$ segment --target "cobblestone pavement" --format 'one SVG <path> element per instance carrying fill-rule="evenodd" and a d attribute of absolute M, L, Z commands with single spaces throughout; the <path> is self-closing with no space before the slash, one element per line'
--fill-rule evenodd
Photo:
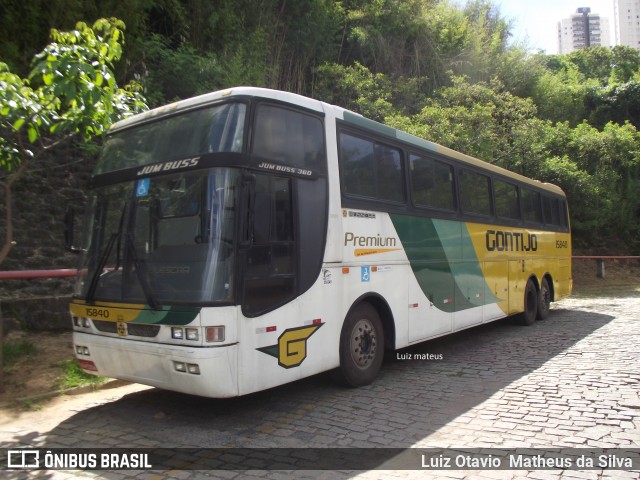
<path fill-rule="evenodd" d="M 563 447 L 640 449 L 640 290 L 605 297 L 573 298 L 557 303 L 549 319 L 526 328 L 509 321 L 497 322 L 397 352 L 387 357 L 380 376 L 372 386 L 350 390 L 336 386 L 326 374 L 256 394 L 231 400 L 205 399 L 134 385 L 56 399 L 41 410 L 15 414 L 0 410 L 0 445 L 4 447 L 95 447 L 99 448 L 186 447 L 298 447 L 313 448 L 342 447 L 497 448 L 507 452 L 514 448 L 543 449 Z M 11 478 L 141 478 L 265 478 L 376 479 L 421 478 L 640 479 L 640 470 L 529 470 L 435 470 L 301 471 L 76 471 L 5 472 Z M 424 354 L 433 354 L 442 360 L 423 360 Z"/>

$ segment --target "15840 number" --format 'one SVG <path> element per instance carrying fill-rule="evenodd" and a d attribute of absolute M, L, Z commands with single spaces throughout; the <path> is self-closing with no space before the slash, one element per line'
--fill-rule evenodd
<path fill-rule="evenodd" d="M 105 319 L 109 318 L 110 314 L 109 310 L 107 309 L 91 308 L 86 308 L 86 316 L 92 318 L 105 318 Z"/>

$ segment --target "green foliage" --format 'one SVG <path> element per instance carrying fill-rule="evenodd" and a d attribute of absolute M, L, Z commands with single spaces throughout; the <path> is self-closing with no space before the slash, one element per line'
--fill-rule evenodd
<path fill-rule="evenodd" d="M 531 157 L 529 147 L 532 135 L 536 135 L 539 122 L 536 118 L 536 109 L 533 102 L 515 96 L 505 91 L 499 82 L 470 84 L 464 77 L 457 77 L 452 79 L 453 85 L 439 90 L 437 96 L 429 100 L 420 113 L 409 119 L 398 116 L 388 118 L 387 123 L 397 128 L 465 153 L 508 168 L 525 172 L 528 164 L 536 159 Z"/>
<path fill-rule="evenodd" d="M 25 339 L 21 339 L 13 342 L 7 342 L 2 345 L 3 364 L 5 367 L 9 367 L 21 358 L 35 354 L 37 350 L 36 346 L 31 342 Z"/>
<path fill-rule="evenodd" d="M 0 142 L 0 168 L 10 171 L 40 150 L 48 148 L 47 142 L 53 137 L 78 135 L 86 140 L 103 133 L 113 121 L 146 108 L 135 84 L 131 84 L 125 88 L 118 88 L 113 71 L 113 63 L 121 57 L 124 23 L 114 19 L 96 21 L 92 28 L 82 22 L 78 23 L 75 30 L 69 32 L 51 31 L 52 42 L 36 56 L 29 78 L 23 79 L 11 72 L 6 64 L 0 64 L 0 127 L 3 132 Z"/>
<path fill-rule="evenodd" d="M 58 383 L 57 388 L 64 389 L 75 388 L 85 386 L 95 386 L 105 382 L 105 377 L 92 375 L 85 373 L 79 365 L 75 358 L 65 362 L 62 366 L 62 375 Z"/>
<path fill-rule="evenodd" d="M 208 91 L 239 85 L 265 86 L 310 95 L 538 179 L 559 184 L 569 195 L 576 238 L 595 244 L 613 234 L 640 249 L 639 204 L 638 129 L 640 125 L 640 50 L 624 47 L 594 47 L 564 55 L 531 54 L 527 45 L 509 43 L 511 22 L 502 16 L 496 0 L 469 0 L 465 3 L 449 0 L 261 0 L 144 0 L 87 2 L 60 0 L 9 1 L 0 23 L 0 93 L 0 172 L 14 172 L 32 157 L 70 136 L 86 138 L 100 134 L 111 121 L 142 109 L 140 92 L 134 84 L 122 89 L 116 86 L 137 79 L 151 105 L 155 106 Z M 127 23 L 127 52 L 122 51 L 122 22 L 101 20 L 90 29 L 85 22 L 72 29 L 78 18 L 89 22 L 102 17 L 119 17 Z M 51 26 L 71 32 L 54 31 L 53 43 L 30 64 L 33 52 L 43 49 Z"/>
<path fill-rule="evenodd" d="M 533 98 L 538 106 L 540 117 L 556 122 L 568 120 L 572 125 L 580 124 L 587 114 L 585 109 L 586 97 L 592 85 L 592 81 L 587 81 L 576 65 L 567 62 L 554 73 L 548 71 L 542 74 L 538 80 L 533 92 Z"/>
<path fill-rule="evenodd" d="M 600 87 L 595 87 L 589 90 L 585 100 L 589 112 L 588 119 L 589 123 L 599 128 L 603 128 L 607 123 L 612 122 L 623 124 L 627 121 L 631 122 L 636 128 L 640 128 L 640 81 L 634 79 L 624 83 L 610 86 Z"/>
<path fill-rule="evenodd" d="M 354 66 L 346 67 L 335 64 L 328 64 L 321 66 L 318 70 L 318 81 L 315 87 L 314 96 L 327 102 L 335 104 L 362 114 L 369 118 L 380 121 L 393 112 L 393 107 L 389 100 L 391 95 L 392 83 L 385 75 L 372 73 L 362 65 L 357 62 Z"/>
<path fill-rule="evenodd" d="M 92 27 L 82 22 L 77 23 L 75 30 L 66 32 L 51 30 L 52 42 L 45 47 L 43 51 L 35 56 L 31 72 L 26 79 L 12 72 L 6 64 L 0 62 L 0 186 L 4 194 L 5 233 L 3 246 L 0 250 L 0 263 L 5 259 L 13 245 L 12 186 L 24 172 L 30 160 L 47 152 L 76 136 L 85 142 L 104 133 L 112 122 L 146 109 L 139 86 L 132 82 L 124 88 L 119 88 L 115 80 L 114 63 L 121 58 L 124 24 L 114 18 L 97 20 Z"/>
<path fill-rule="evenodd" d="M 219 89 L 223 87 L 222 78 L 222 69 L 218 62 L 212 55 L 204 56 L 199 54 L 194 48 L 184 45 L 172 49 L 165 37 L 155 34 L 144 42 L 144 48 L 148 72 L 144 79 L 145 89 L 145 97 L 151 106 L 159 106 L 176 100 Z"/>

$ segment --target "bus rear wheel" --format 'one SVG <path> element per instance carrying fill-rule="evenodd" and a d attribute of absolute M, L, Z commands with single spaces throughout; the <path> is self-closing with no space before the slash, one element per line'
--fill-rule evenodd
<path fill-rule="evenodd" d="M 351 310 L 346 318 L 342 329 L 339 348 L 340 360 L 340 366 L 334 375 L 340 383 L 353 387 L 365 386 L 373 382 L 381 367 L 384 355 L 384 339 L 382 323 L 376 310 L 369 303 L 361 303 Z"/>
<path fill-rule="evenodd" d="M 538 294 L 537 319 L 542 320 L 546 319 L 550 315 L 551 292 L 547 279 L 543 277 L 541 284 L 540 290 Z"/>
<path fill-rule="evenodd" d="M 532 279 L 529 279 L 526 285 L 524 296 L 524 311 L 521 316 L 521 320 L 523 325 L 529 326 L 535 323 L 538 312 L 538 302 L 539 298 L 537 289 Z"/>

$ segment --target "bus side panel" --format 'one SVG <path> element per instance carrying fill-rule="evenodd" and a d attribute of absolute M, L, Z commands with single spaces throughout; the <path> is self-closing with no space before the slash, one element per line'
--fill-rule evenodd
<path fill-rule="evenodd" d="M 413 272 L 409 271 L 409 342 L 415 342 L 442 335 L 452 331 L 452 312 L 443 310 L 454 298 L 454 284 L 453 277 L 449 272 L 448 264 L 441 262 L 426 262 L 420 265 L 412 265 Z M 435 287 L 427 298 L 421 287 L 421 284 L 431 283 Z"/>
<path fill-rule="evenodd" d="M 524 311 L 524 294 L 527 278 L 525 270 L 524 272 L 523 262 L 526 266 L 526 262 L 521 258 L 519 259 L 509 261 L 509 303 L 508 314 L 510 315 L 520 313 Z"/>
<path fill-rule="evenodd" d="M 571 236 L 568 232 L 562 234 L 558 234 L 556 240 L 556 248 L 559 254 L 558 267 L 558 275 L 557 279 L 554 279 L 554 285 L 555 301 L 571 295 L 573 287 L 571 255 L 572 255 Z"/>
<path fill-rule="evenodd" d="M 483 323 L 485 323 L 502 318 L 507 314 L 510 295 L 509 294 L 509 263 L 505 258 L 497 261 L 489 261 L 483 262 L 483 270 L 485 274 L 485 295 L 494 297 L 498 299 L 497 303 L 486 305 L 483 310 Z"/>
<path fill-rule="evenodd" d="M 539 286 L 546 274 L 551 276 L 556 300 L 569 294 L 571 290 L 570 265 L 570 234 L 522 228 L 468 223 L 467 228 L 483 270 L 486 283 L 485 296 L 497 299 L 497 304 L 507 315 L 524 312 L 524 293 L 528 280 L 533 277 Z M 492 302 L 487 301 L 485 305 L 484 321 L 500 318 L 500 311 L 489 313 L 486 308 Z"/>
<path fill-rule="evenodd" d="M 344 208 L 342 212 L 343 250 L 343 266 L 347 273 L 343 274 L 345 282 L 342 293 L 344 313 L 341 320 L 343 321 L 349 309 L 360 299 L 370 295 L 375 295 L 383 299 L 390 309 L 395 326 L 395 345 L 386 345 L 390 348 L 400 348 L 409 344 L 408 311 L 411 303 L 409 295 L 409 279 L 413 277 L 405 248 L 394 220 L 387 213 Z"/>
<path fill-rule="evenodd" d="M 239 389 L 241 395 L 263 390 L 304 378 L 339 366 L 339 339 L 345 312 L 343 294 L 350 277 L 342 273 L 342 267 L 338 265 L 330 266 L 325 265 L 316 281 L 308 291 L 280 308 L 258 317 L 248 318 L 239 314 L 240 345 L 239 364 Z"/>

